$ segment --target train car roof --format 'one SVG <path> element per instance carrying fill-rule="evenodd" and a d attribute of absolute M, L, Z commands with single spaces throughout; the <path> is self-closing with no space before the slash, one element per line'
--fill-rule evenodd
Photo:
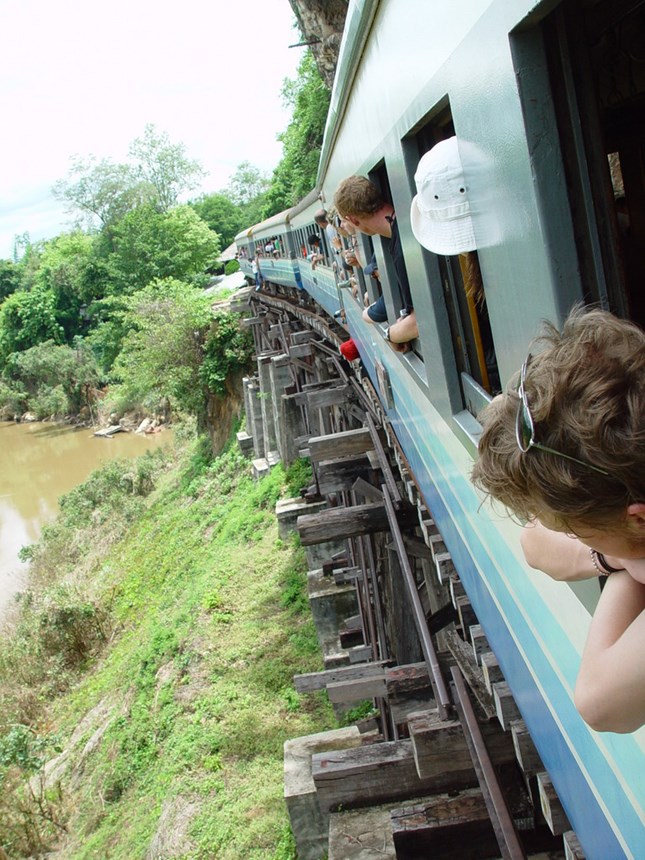
<path fill-rule="evenodd" d="M 279 232 L 278 228 L 284 226 L 288 225 L 293 217 L 309 207 L 315 202 L 319 200 L 319 188 L 314 188 L 307 196 L 294 206 L 281 212 L 276 214 L 265 220 L 245 229 L 236 235 L 235 241 L 239 243 L 245 239 L 265 238 Z"/>

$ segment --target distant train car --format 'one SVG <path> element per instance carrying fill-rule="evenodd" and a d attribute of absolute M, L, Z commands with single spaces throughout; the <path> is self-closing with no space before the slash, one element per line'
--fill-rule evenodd
<path fill-rule="evenodd" d="M 330 316 L 342 314 L 447 546 L 512 692 L 588 858 L 645 857 L 645 730 L 628 735 L 599 735 L 582 722 L 573 704 L 573 688 L 586 635 L 599 591 L 595 580 L 563 585 L 526 566 L 519 545 L 520 526 L 483 504 L 469 480 L 480 430 L 477 413 L 521 365 L 543 318 L 559 324 L 575 302 L 593 302 L 645 324 L 645 294 L 641 283 L 645 250 L 645 130 L 642 108 L 645 98 L 645 4 L 640 0 L 617 3 L 606 0 L 456 0 L 452 3 L 420 3 L 415 0 L 355 0 L 349 5 L 316 188 L 300 205 L 241 234 L 235 240 L 252 251 L 267 236 L 278 236 L 286 256 L 260 261 L 265 280 L 305 290 Z M 346 289 L 346 273 L 326 260 L 314 266 L 306 257 L 316 209 L 330 204 L 339 181 L 351 174 L 369 175 L 395 207 L 420 335 L 407 355 L 394 352 L 384 338 L 384 326 L 366 324 L 362 318 L 364 291 L 374 300 L 376 286 L 356 271 L 357 289 Z M 409 225 L 415 170 L 421 156 L 437 142 L 457 135 L 473 219 L 477 250 L 470 255 L 438 256 L 421 248 Z M 395 321 L 400 303 L 391 263 L 380 237 L 359 236 L 359 250 L 363 267 L 375 253 L 390 323 Z"/>

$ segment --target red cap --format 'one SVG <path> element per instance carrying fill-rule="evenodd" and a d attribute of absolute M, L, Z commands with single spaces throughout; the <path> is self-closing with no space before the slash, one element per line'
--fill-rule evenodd
<path fill-rule="evenodd" d="M 353 339 L 350 339 L 345 342 L 341 344 L 339 348 L 341 353 L 348 361 L 352 361 L 360 357 L 358 349 Z"/>

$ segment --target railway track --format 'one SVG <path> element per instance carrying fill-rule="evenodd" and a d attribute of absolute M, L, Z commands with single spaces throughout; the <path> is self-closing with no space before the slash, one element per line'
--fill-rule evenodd
<path fill-rule="evenodd" d="M 277 291 L 249 295 L 251 315 L 246 322 L 254 334 L 259 368 L 271 358 L 289 356 L 288 376 L 283 395 L 295 408 L 298 452 L 311 459 L 314 481 L 295 506 L 298 516 L 291 519 L 310 555 L 310 597 L 325 659 L 325 671 L 293 678 L 296 689 L 303 694 L 325 689 L 340 716 L 358 702 L 372 701 L 373 714 L 357 723 L 357 731 L 348 749 L 318 749 L 312 740 L 308 775 L 316 797 L 309 799 L 319 811 L 330 860 L 377 857 L 420 858 L 467 858 L 584 857 L 475 614 L 451 558 L 369 379 L 341 359 L 337 349 L 346 332 L 309 302 L 305 304 Z M 320 857 L 310 845 L 310 824 L 303 828 L 298 802 L 287 794 L 300 859 Z M 333 616 L 335 632 L 330 633 L 329 617 Z M 256 388 L 262 395 L 260 371 Z"/>

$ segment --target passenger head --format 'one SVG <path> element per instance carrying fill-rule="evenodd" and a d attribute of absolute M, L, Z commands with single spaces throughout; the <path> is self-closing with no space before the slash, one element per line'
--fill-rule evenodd
<path fill-rule="evenodd" d="M 328 221 L 327 212 L 323 209 L 319 209 L 314 215 L 314 219 L 315 223 L 323 227 L 327 225 Z"/>
<path fill-rule="evenodd" d="M 480 417 L 484 428 L 472 477 L 475 485 L 523 519 L 539 518 L 548 527 L 577 534 L 583 541 L 587 530 L 609 530 L 645 543 L 645 530 L 637 530 L 633 513 L 645 513 L 645 333 L 635 326 L 598 309 L 586 312 L 579 308 L 572 312 L 560 333 L 551 324 L 532 346 L 532 355 L 525 366 L 524 405 L 518 393 L 519 373 L 508 387 L 506 393 L 495 398 Z M 545 446 L 559 453 L 550 453 L 537 446 Z"/>
<path fill-rule="evenodd" d="M 308 237 L 307 241 L 309 246 L 312 247 L 318 247 L 320 244 L 320 238 L 315 234 L 310 234 Z"/>
<path fill-rule="evenodd" d="M 366 177 L 354 175 L 342 180 L 336 190 L 334 197 L 334 204 L 343 219 L 360 218 L 373 215 L 379 211 L 385 204 L 379 189 Z"/>

